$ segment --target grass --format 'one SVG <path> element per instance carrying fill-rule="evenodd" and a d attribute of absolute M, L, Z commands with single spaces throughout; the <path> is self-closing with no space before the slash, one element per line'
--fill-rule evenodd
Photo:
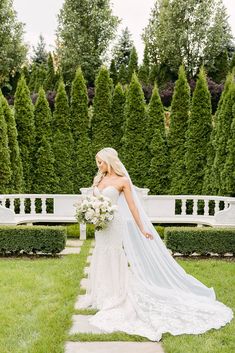
<path fill-rule="evenodd" d="M 83 269 L 87 264 L 86 260 L 89 252 L 91 240 L 85 240 L 79 255 L 67 255 L 60 258 L 37 258 L 33 260 L 29 258 L 0 258 L 0 320 L 1 324 L 0 337 L 0 353 L 64 353 L 64 345 L 66 340 L 81 341 L 148 341 L 145 337 L 130 335 L 120 332 L 109 334 L 77 334 L 69 336 L 68 332 L 72 324 L 72 315 L 77 314 L 93 315 L 97 311 L 93 309 L 75 310 L 74 305 L 77 295 L 84 293 L 79 284 L 84 275 Z M 214 287 L 218 299 L 235 310 L 235 284 L 233 280 L 235 271 L 235 262 L 216 259 L 177 259 L 181 266 L 188 272 L 210 287 Z M 235 353 L 235 342 L 234 338 L 235 326 L 234 320 L 229 324 L 218 330 L 212 330 L 200 335 L 187 335 L 173 336 L 167 333 L 162 336 L 162 344 L 166 353 Z"/>
<path fill-rule="evenodd" d="M 72 324 L 72 316 L 74 312 L 74 304 L 80 288 L 79 282 L 83 276 L 83 269 L 85 265 L 90 246 L 90 241 L 86 241 L 83 246 L 79 255 L 68 255 L 58 258 L 38 258 L 34 260 L 25 257 L 19 258 L 0 258 L 0 320 L 1 324 L 0 337 L 0 353 L 60 353 L 64 352 L 64 344 L 68 337 L 68 332 Z"/>

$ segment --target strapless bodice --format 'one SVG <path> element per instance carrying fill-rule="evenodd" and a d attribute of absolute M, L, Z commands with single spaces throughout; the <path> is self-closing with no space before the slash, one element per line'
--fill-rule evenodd
<path fill-rule="evenodd" d="M 93 191 L 95 196 L 101 194 L 110 198 L 113 204 L 117 204 L 117 201 L 120 194 L 119 190 L 117 190 L 117 188 L 111 185 L 109 185 L 101 190 L 96 186 L 94 187 L 94 191 Z"/>

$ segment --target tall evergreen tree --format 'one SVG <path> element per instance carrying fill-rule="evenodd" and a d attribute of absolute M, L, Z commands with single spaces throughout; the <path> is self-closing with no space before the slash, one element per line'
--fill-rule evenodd
<path fill-rule="evenodd" d="M 2 106 L 2 99 L 0 99 L 0 192 L 1 194 L 8 193 L 8 191 L 7 187 L 10 181 L 10 180 L 12 173 L 11 167 L 10 156 L 8 145 L 7 125 L 5 119 Z"/>
<path fill-rule="evenodd" d="M 129 61 L 127 70 L 128 82 L 130 82 L 133 74 L 134 72 L 138 73 L 138 57 L 137 52 L 135 47 L 133 45 L 132 51 L 131 49 L 130 59 Z"/>
<path fill-rule="evenodd" d="M 128 75 L 127 70 L 124 64 L 125 63 L 121 64 L 120 69 L 118 75 L 118 82 L 119 82 L 123 85 L 127 84 L 128 80 Z"/>
<path fill-rule="evenodd" d="M 228 152 L 227 149 L 227 143 L 231 137 L 231 125 L 233 117 L 232 108 L 235 102 L 235 84 L 233 81 L 229 86 L 228 91 L 224 99 L 220 112 L 218 116 L 218 123 L 216 129 L 215 157 L 214 161 L 213 168 L 215 179 L 215 186 L 218 193 L 223 195 L 224 190 L 223 189 L 223 182 L 221 176 L 221 174 L 224 169 L 225 164 Z"/>
<path fill-rule="evenodd" d="M 33 171 L 32 165 L 33 151 L 35 133 L 34 116 L 34 110 L 32 102 L 30 97 L 30 93 L 28 88 L 26 84 L 25 78 L 22 76 L 18 83 L 17 88 L 15 95 L 14 106 L 16 125 L 18 133 L 18 140 L 23 169 L 24 183 L 24 193 L 31 192 L 31 186 Z"/>
<path fill-rule="evenodd" d="M 121 140 L 123 135 L 124 121 L 125 94 L 120 83 L 118 83 L 115 88 L 113 94 L 112 98 L 111 111 L 112 112 L 111 127 L 113 134 L 112 143 L 112 147 L 119 151 L 121 150 L 121 145 L 122 147 Z"/>
<path fill-rule="evenodd" d="M 113 81 L 113 84 L 116 85 L 118 81 L 118 75 L 115 61 L 113 58 L 111 61 L 109 72 L 110 70 L 110 76 Z"/>
<path fill-rule="evenodd" d="M 149 83 L 150 64 L 149 59 L 148 47 L 146 44 L 145 46 L 144 53 L 143 62 L 139 69 L 138 75 L 139 81 L 140 79 L 141 84 L 146 85 Z"/>
<path fill-rule="evenodd" d="M 150 166 L 147 159 L 148 152 L 147 145 L 145 137 L 145 133 L 147 126 L 147 118 L 145 106 L 145 101 L 143 91 L 136 75 L 134 73 L 127 93 L 125 109 L 125 121 L 126 119 L 124 135 L 122 140 L 123 144 L 123 148 L 121 150 L 121 158 L 126 166 L 135 185 L 141 187 L 145 187 L 147 184 L 147 173 Z"/>
<path fill-rule="evenodd" d="M 146 139 L 148 146 L 149 152 L 148 159 L 150 166 L 148 173 L 148 181 L 147 185 L 150 189 L 151 193 L 156 194 L 166 194 L 169 189 L 169 179 L 168 174 L 169 170 L 169 163 L 168 148 L 166 139 L 165 128 L 165 124 L 164 117 L 165 119 L 164 109 L 156 84 L 155 84 L 149 105 L 148 114 L 148 119 Z"/>
<path fill-rule="evenodd" d="M 125 69 L 127 69 L 130 58 L 132 48 L 134 44 L 133 39 L 132 41 L 132 36 L 128 28 L 129 27 L 127 27 L 123 29 L 121 34 L 118 38 L 117 42 L 114 46 L 112 51 L 113 53 L 113 57 L 115 61 L 118 72 L 120 71 L 121 65 L 124 65 Z"/>
<path fill-rule="evenodd" d="M 189 120 L 186 142 L 186 156 L 185 154 L 187 177 L 187 193 L 199 195 L 202 193 L 203 181 L 207 159 L 207 155 L 208 143 L 210 139 L 210 135 L 212 130 L 211 101 L 210 93 L 208 89 L 205 72 L 203 68 L 201 68 L 193 95 L 192 101 L 191 114 Z"/>
<path fill-rule="evenodd" d="M 208 146 L 207 159 L 207 164 L 204 177 L 203 188 L 203 194 L 213 195 L 218 193 L 218 189 L 216 186 L 216 172 L 214 164 L 216 146 L 219 144 L 220 136 L 220 122 L 219 118 L 221 118 L 221 110 L 223 106 L 224 101 L 229 89 L 230 85 L 233 80 L 233 75 L 228 73 L 224 87 L 223 91 L 220 97 L 216 112 L 214 116 L 213 127 L 212 132 L 210 138 L 210 142 Z"/>
<path fill-rule="evenodd" d="M 68 100 L 63 81 L 62 80 L 59 84 L 55 100 L 55 107 L 53 115 L 52 126 L 53 128 L 52 149 L 55 159 L 54 164 L 54 168 L 55 174 L 58 179 L 58 183 L 56 189 L 56 193 L 64 193 L 69 194 L 73 193 L 73 172 L 72 157 L 74 146 L 73 139 L 69 124 L 70 110 Z"/>
<path fill-rule="evenodd" d="M 110 78 L 108 70 L 102 66 L 96 79 L 95 90 L 95 94 L 93 108 L 94 109 L 92 121 L 92 136 L 93 152 L 94 154 L 98 152 L 98 150 L 109 145 L 112 145 L 112 138 L 111 121 L 112 117 L 111 112 L 111 99 Z"/>
<path fill-rule="evenodd" d="M 33 63 L 34 63 L 37 65 L 44 64 L 45 66 L 47 62 L 48 54 L 46 49 L 46 45 L 44 37 L 40 34 L 38 42 L 36 47 L 33 47 L 33 52 L 32 59 Z"/>
<path fill-rule="evenodd" d="M 213 66 L 209 68 L 208 72 L 208 76 L 212 78 L 212 80 L 218 83 L 224 82 L 229 71 L 229 62 L 227 50 L 223 50 L 214 60 L 214 62 Z"/>
<path fill-rule="evenodd" d="M 56 81 L 55 72 L 53 58 L 52 54 L 50 53 L 49 52 L 47 64 L 47 68 L 46 77 L 44 83 L 44 87 L 45 91 L 52 91 L 54 89 L 55 85 L 55 79 Z"/>
<path fill-rule="evenodd" d="M 88 104 L 88 98 L 86 84 L 81 69 L 79 68 L 76 73 L 76 75 L 72 84 L 71 99 L 71 121 L 70 125 L 72 129 L 74 144 L 72 157 L 73 163 L 73 173 L 74 193 L 80 193 L 80 188 L 87 187 L 91 185 L 95 171 L 95 159 L 92 155 L 92 147 L 91 142 L 89 136 L 89 127 Z"/>
<path fill-rule="evenodd" d="M 178 76 L 178 80 L 176 82 L 171 106 L 170 123 L 170 127 L 168 137 L 168 141 L 170 152 L 170 167 L 169 171 L 170 181 L 170 194 L 182 194 L 186 192 L 185 185 L 185 177 L 186 173 L 185 156 L 186 151 L 185 147 L 186 133 L 188 126 L 189 113 L 190 105 L 190 88 L 186 76 L 185 71 L 182 65 L 179 70 Z"/>
<path fill-rule="evenodd" d="M 227 143 L 227 155 L 223 170 L 221 172 L 221 192 L 222 190 L 224 195 L 235 196 L 235 104 L 234 102 L 232 109 L 233 117 L 231 127 L 231 131 L 230 138 Z"/>
<path fill-rule="evenodd" d="M 11 167 L 12 175 L 7 187 L 9 193 L 19 193 L 23 192 L 23 170 L 19 146 L 17 138 L 17 131 L 16 127 L 15 118 L 12 110 L 9 106 L 7 100 L 5 99 L 0 90 L 0 100 L 2 105 L 4 117 L 7 125 L 8 145 L 10 156 Z"/>

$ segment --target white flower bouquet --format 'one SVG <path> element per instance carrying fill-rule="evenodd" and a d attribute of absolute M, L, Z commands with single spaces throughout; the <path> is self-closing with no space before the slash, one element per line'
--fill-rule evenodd
<path fill-rule="evenodd" d="M 107 227 L 109 221 L 111 221 L 114 217 L 114 211 L 117 210 L 117 206 L 112 204 L 111 199 L 102 195 L 94 196 L 85 195 L 80 203 L 74 204 L 76 207 L 76 218 L 79 223 L 91 223 L 95 225 L 95 230 L 101 230 Z"/>

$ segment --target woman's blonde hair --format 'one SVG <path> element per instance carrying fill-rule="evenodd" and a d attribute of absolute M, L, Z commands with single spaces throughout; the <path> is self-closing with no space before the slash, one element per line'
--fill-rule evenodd
<path fill-rule="evenodd" d="M 125 174 L 122 169 L 121 162 L 118 156 L 118 152 L 113 148 L 109 147 L 101 149 L 96 155 L 96 159 L 98 157 L 107 163 L 108 172 L 110 173 L 112 168 L 116 174 L 121 176 L 125 176 Z M 106 174 L 107 173 L 102 173 L 99 169 L 98 171 L 95 177 L 94 178 L 92 187 L 93 186 L 97 186 Z"/>

